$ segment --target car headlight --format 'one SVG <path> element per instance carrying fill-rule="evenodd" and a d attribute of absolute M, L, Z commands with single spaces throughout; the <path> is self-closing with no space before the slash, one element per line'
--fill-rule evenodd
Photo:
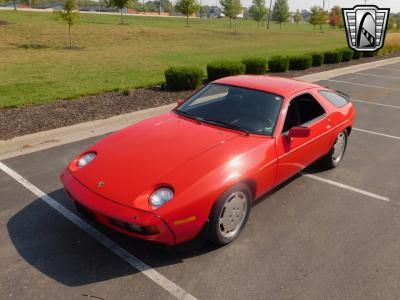
<path fill-rule="evenodd" d="M 77 162 L 77 166 L 80 168 L 82 168 L 88 164 L 96 157 L 96 153 L 92 152 L 85 154 L 79 158 Z"/>
<path fill-rule="evenodd" d="M 172 189 L 164 187 L 158 189 L 151 194 L 149 198 L 149 202 L 152 206 L 157 208 L 162 206 L 164 204 L 172 199 L 174 194 Z"/>

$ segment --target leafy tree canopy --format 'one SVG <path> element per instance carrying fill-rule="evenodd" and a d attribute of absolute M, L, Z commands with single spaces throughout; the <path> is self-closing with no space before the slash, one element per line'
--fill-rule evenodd
<path fill-rule="evenodd" d="M 284 22 L 288 21 L 288 19 L 290 15 L 289 8 L 287 0 L 276 0 L 272 12 L 272 16 L 273 20 L 280 24 L 280 25 Z"/>
<path fill-rule="evenodd" d="M 250 17 L 254 20 L 259 23 L 261 21 L 266 17 L 267 13 L 267 9 L 265 6 L 265 0 L 253 0 L 252 2 L 252 6 L 250 7 L 248 12 Z"/>

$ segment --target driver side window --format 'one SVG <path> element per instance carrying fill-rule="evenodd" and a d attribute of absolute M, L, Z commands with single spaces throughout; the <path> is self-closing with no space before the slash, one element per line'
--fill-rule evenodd
<path fill-rule="evenodd" d="M 309 94 L 303 94 L 293 99 L 290 103 L 287 113 L 282 133 L 288 132 L 292 127 L 300 126 L 304 126 L 317 120 L 324 116 L 326 113 L 325 111 L 315 98 Z"/>

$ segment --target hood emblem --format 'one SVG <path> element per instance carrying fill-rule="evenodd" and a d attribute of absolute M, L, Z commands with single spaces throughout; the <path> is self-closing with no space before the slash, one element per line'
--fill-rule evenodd
<path fill-rule="evenodd" d="M 100 188 L 104 186 L 105 184 L 105 182 L 104 181 L 100 181 L 97 183 L 97 187 Z"/>

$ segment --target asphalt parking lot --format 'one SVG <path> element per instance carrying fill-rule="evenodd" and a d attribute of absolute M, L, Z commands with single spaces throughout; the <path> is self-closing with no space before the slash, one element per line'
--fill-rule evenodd
<path fill-rule="evenodd" d="M 238 239 L 228 246 L 217 248 L 207 244 L 197 249 L 168 251 L 147 243 L 128 238 L 98 226 L 94 229 L 78 218 L 59 181 L 59 173 L 72 158 L 101 137 L 97 137 L 5 160 L 1 163 L 26 179 L 29 183 L 11 177 L 9 172 L 0 171 L 0 299 L 167 299 L 172 298 L 231 299 L 400 299 L 400 293 L 400 98 L 400 62 L 317 82 L 351 95 L 358 112 L 356 125 L 351 134 L 345 158 L 338 168 L 326 172 L 315 166 L 308 168 L 305 175 L 297 176 L 256 203 L 248 224 Z"/>

